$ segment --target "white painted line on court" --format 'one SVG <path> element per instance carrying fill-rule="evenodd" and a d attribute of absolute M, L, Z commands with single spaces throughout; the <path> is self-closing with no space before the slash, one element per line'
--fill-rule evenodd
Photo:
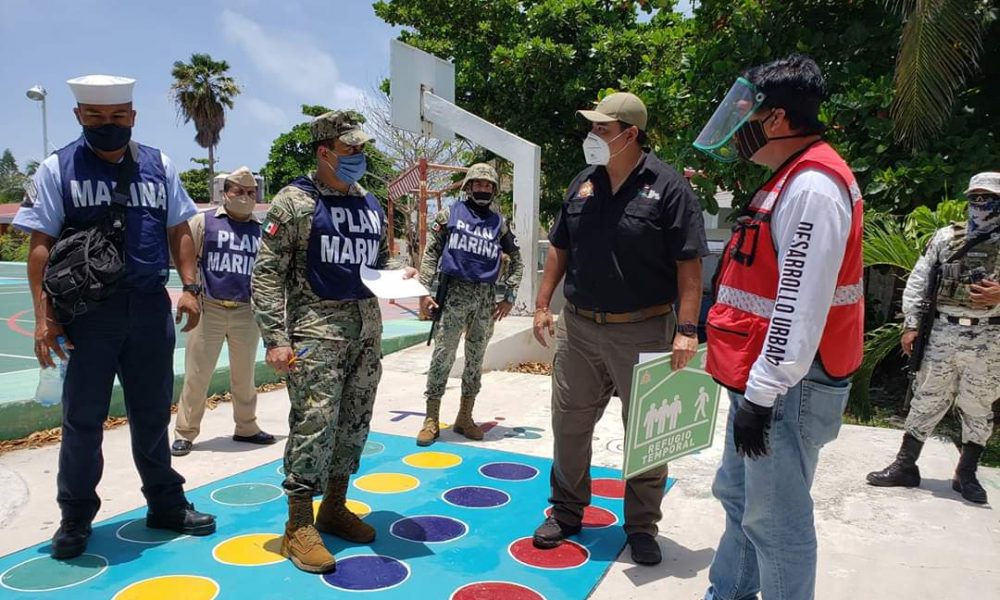
<path fill-rule="evenodd" d="M 31 356 L 27 356 L 10 354 L 0 353 L 0 357 L 9 358 L 13 358 L 37 361 L 37 357 Z"/>

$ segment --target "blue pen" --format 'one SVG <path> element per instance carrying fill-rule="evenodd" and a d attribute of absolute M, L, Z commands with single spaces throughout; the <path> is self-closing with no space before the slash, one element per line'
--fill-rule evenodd
<path fill-rule="evenodd" d="M 294 365 L 296 361 L 304 356 L 311 350 L 307 347 L 299 350 L 295 355 L 288 363 L 289 367 L 290 366 Z"/>

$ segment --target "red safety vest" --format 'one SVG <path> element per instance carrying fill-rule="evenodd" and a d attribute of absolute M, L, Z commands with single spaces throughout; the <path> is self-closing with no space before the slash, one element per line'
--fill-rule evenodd
<path fill-rule="evenodd" d="M 782 195 L 783 188 L 793 175 L 806 168 L 820 169 L 837 177 L 849 192 L 853 207 L 851 229 L 837 279 L 837 286 L 819 346 L 818 356 L 827 374 L 835 378 L 848 377 L 860 367 L 863 353 L 864 316 L 862 247 L 863 201 L 857 183 L 849 167 L 833 148 L 821 141 L 782 166 L 754 196 L 748 210 L 738 223 L 722 257 L 715 290 L 715 302 L 709 312 L 707 322 L 708 351 L 706 369 L 716 381 L 733 391 L 744 393 L 751 368 L 760 355 L 781 357 L 780 345 L 786 336 L 767 335 L 773 314 L 776 328 L 782 326 L 782 304 L 779 298 L 779 279 L 784 287 L 795 285 L 794 265 L 787 265 L 784 280 L 779 272 L 778 256 L 772 237 L 771 216 Z"/>

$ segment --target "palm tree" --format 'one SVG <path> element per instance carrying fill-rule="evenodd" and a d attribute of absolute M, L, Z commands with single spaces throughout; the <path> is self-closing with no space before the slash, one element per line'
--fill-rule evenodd
<path fill-rule="evenodd" d="M 209 54 L 192 54 L 190 64 L 178 60 L 173 64 L 172 75 L 175 81 L 171 86 L 171 93 L 176 104 L 179 116 L 183 116 L 185 124 L 193 120 L 196 128 L 195 141 L 202 147 L 208 149 L 208 165 L 210 181 L 215 176 L 214 167 L 215 163 L 214 150 L 220 139 L 221 130 L 225 127 L 225 108 L 233 109 L 233 100 L 242 90 L 227 73 L 229 68 L 227 61 L 214 61 Z"/>
<path fill-rule="evenodd" d="M 886 0 L 886 4 L 904 19 L 894 77 L 894 93 L 891 111 L 897 140 L 909 147 L 919 147 L 936 135 L 951 114 L 956 93 L 962 90 L 967 77 L 977 72 L 990 5 L 990 0 Z"/>
<path fill-rule="evenodd" d="M 866 267 L 885 266 L 892 267 L 904 281 L 915 265 L 927 243 L 937 230 L 954 221 L 963 221 L 966 217 L 966 201 L 942 201 L 934 212 L 925 206 L 918 207 L 903 219 L 893 215 L 869 211 L 865 216 L 863 251 L 863 259 Z M 866 333 L 863 362 L 859 370 L 854 376 L 849 405 L 850 413 L 864 421 L 870 420 L 873 414 L 869 394 L 870 381 L 877 365 L 893 351 L 899 351 L 899 341 L 903 331 L 903 323 L 898 320 L 893 320 Z"/>

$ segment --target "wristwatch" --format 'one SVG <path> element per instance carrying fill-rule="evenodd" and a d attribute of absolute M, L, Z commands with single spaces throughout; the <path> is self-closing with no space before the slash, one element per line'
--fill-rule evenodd
<path fill-rule="evenodd" d="M 202 285 L 198 284 L 183 284 L 182 291 L 198 296 L 202 293 L 203 289 Z"/>
<path fill-rule="evenodd" d="M 678 323 L 676 326 L 676 332 L 681 335 L 688 337 L 697 337 L 698 328 L 696 324 L 692 323 Z"/>

